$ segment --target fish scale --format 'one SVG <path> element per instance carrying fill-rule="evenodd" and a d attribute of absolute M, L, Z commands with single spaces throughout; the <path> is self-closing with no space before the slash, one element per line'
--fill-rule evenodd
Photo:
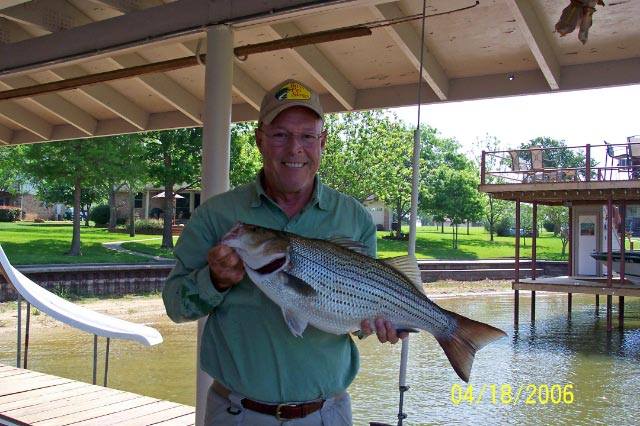
<path fill-rule="evenodd" d="M 306 238 L 293 234 L 238 222 L 220 241 L 233 248 L 242 260 L 249 278 L 275 303 L 281 307 L 285 324 L 294 335 L 303 338 L 308 324 L 328 333 L 343 334 L 358 330 L 362 321 L 381 317 L 390 322 L 398 329 L 422 329 L 434 335 L 459 377 L 468 382 L 475 353 L 484 346 L 506 335 L 503 331 L 438 307 L 422 292 L 415 257 L 398 258 L 385 261 L 371 258 L 351 249 L 360 243 L 343 241 L 327 241 Z"/>

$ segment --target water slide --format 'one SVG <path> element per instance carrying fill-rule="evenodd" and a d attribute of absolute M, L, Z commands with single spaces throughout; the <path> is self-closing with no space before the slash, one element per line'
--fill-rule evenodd
<path fill-rule="evenodd" d="M 0 271 L 5 277 L 9 283 L 13 285 L 22 297 L 39 310 L 64 323 L 86 332 L 108 338 L 131 340 L 148 346 L 152 346 L 160 343 L 164 340 L 156 329 L 140 324 L 134 323 L 93 311 L 68 301 L 48 291 L 32 281 L 11 265 L 4 251 L 0 245 Z"/>

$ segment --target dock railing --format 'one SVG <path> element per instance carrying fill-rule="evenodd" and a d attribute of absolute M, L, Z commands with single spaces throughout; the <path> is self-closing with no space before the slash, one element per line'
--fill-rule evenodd
<path fill-rule="evenodd" d="M 526 184 L 568 182 L 619 181 L 640 180 L 640 136 L 628 137 L 628 142 L 621 144 L 610 144 L 605 141 L 603 144 L 572 147 L 561 147 L 545 148 L 533 146 L 526 149 L 516 149 L 497 151 L 483 151 L 481 159 L 481 184 L 485 185 L 498 184 Z"/>

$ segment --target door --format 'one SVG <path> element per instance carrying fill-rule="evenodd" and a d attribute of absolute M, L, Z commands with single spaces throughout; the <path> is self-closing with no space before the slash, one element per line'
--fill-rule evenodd
<path fill-rule="evenodd" d="M 578 275 L 596 275 L 597 261 L 590 255 L 597 250 L 597 228 L 596 224 L 597 216 L 595 215 L 579 215 L 578 220 L 578 231 L 579 235 L 578 244 Z"/>

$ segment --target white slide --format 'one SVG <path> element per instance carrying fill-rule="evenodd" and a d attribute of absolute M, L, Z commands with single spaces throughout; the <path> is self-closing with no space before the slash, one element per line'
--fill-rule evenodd
<path fill-rule="evenodd" d="M 156 329 L 140 324 L 134 323 L 93 311 L 68 301 L 48 291 L 32 281 L 11 265 L 4 251 L 0 245 L 0 264 L 10 284 L 14 286 L 22 297 L 39 310 L 64 323 L 81 330 L 93 334 L 109 338 L 132 340 L 148 346 L 152 346 L 160 343 L 164 340 Z"/>

